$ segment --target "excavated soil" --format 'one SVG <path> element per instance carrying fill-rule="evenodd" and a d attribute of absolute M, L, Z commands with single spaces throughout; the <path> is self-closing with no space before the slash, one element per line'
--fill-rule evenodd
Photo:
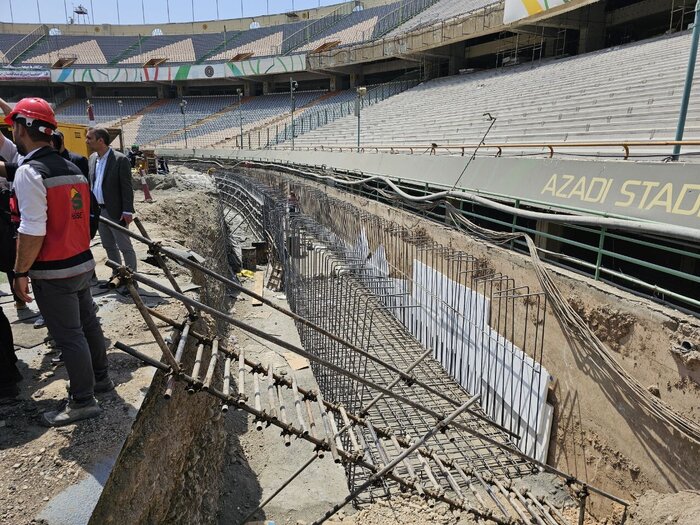
<path fill-rule="evenodd" d="M 700 491 L 683 491 L 673 494 L 660 494 L 654 491 L 647 491 L 630 507 L 627 525 L 657 525 L 661 524 L 676 525 L 697 525 L 700 521 Z"/>

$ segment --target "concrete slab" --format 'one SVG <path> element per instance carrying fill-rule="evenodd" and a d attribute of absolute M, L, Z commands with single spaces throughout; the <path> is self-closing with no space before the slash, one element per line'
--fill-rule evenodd
<path fill-rule="evenodd" d="M 52 498 L 46 506 L 36 517 L 45 521 L 47 525 L 86 525 L 98 500 L 107 479 L 116 460 L 116 456 L 107 456 L 98 461 L 78 483 L 70 486 L 60 493 Z"/>

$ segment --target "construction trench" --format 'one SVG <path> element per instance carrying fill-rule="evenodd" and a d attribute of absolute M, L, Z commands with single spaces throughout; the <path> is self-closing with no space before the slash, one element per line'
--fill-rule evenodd
<path fill-rule="evenodd" d="M 452 512 L 439 522 L 559 525 L 593 523 L 593 515 L 623 522 L 630 499 L 609 482 L 590 483 L 584 473 L 551 461 L 561 404 L 556 398 L 557 375 L 549 369 L 547 329 L 572 313 L 563 305 L 551 281 L 525 282 L 496 269 L 489 258 L 437 241 L 422 221 L 395 221 L 337 197 L 337 190 L 296 176 L 256 166 L 190 164 L 191 168 L 210 173 L 217 188 L 219 221 L 200 242 L 202 257 L 166 248 L 139 223 L 139 232 L 128 232 L 137 241 L 148 245 L 152 262 L 162 268 L 165 281 L 112 264 L 121 276 L 163 355 L 160 361 L 119 340 L 114 346 L 158 371 L 91 518 L 91 523 L 210 523 L 216 514 L 220 523 L 246 523 L 267 519 L 266 507 L 321 461 L 341 465 L 347 486 L 306 521 L 320 523 L 380 501 L 416 496 L 421 505 L 418 516 L 440 506 Z M 305 445 L 297 470 L 275 482 L 278 491 L 251 494 L 253 502 L 221 517 L 222 465 L 226 464 L 226 441 L 232 439 L 226 418 L 246 419 L 255 430 L 270 434 L 291 451 Z M 697 480 L 699 425 L 661 405 L 623 374 L 637 406 L 651 408 L 676 443 L 683 443 L 691 484 Z M 304 372 L 281 370 L 271 362 L 259 360 L 231 333 L 235 328 L 256 340 L 308 360 L 313 372 L 312 387 L 297 378 Z M 243 296 L 294 321 L 299 343 L 257 327 L 236 315 L 233 307 Z M 174 320 L 145 305 L 133 285 L 137 283 L 181 302 L 183 315 Z M 188 268 L 201 288 L 197 300 L 182 292 L 169 270 L 174 263 Z M 266 290 L 243 286 L 235 275 L 240 269 L 266 266 Z M 582 327 L 571 330 L 572 346 L 598 340 Z M 289 309 L 268 295 L 283 292 Z M 475 224 L 461 223 L 473 234 L 484 234 Z M 666 434 L 660 433 L 661 448 L 670 448 Z"/>

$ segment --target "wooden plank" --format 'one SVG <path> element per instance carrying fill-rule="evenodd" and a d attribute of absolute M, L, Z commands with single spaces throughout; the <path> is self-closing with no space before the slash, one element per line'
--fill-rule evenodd
<path fill-rule="evenodd" d="M 306 368 L 310 366 L 308 359 L 301 356 L 292 352 L 286 352 L 282 354 L 282 355 L 289 365 L 292 370 L 297 371 Z"/>
<path fill-rule="evenodd" d="M 255 272 L 255 280 L 253 290 L 255 293 L 261 296 L 263 295 L 264 272 L 260 271 Z M 262 302 L 256 299 L 252 299 L 252 306 L 262 306 Z"/>

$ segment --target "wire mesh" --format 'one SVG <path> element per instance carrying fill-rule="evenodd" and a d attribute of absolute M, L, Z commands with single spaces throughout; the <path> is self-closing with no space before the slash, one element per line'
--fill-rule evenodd
<path fill-rule="evenodd" d="M 514 279 L 491 270 L 488 262 L 436 242 L 422 229 L 410 229 L 380 218 L 297 180 L 257 170 L 242 172 L 219 171 L 215 177 L 223 200 L 230 199 L 231 180 L 260 204 L 260 232 L 273 244 L 273 257 L 284 270 L 285 288 L 290 307 L 298 314 L 399 369 L 408 371 L 431 388 L 420 388 L 405 380 L 397 381 L 392 390 L 446 415 L 454 408 L 453 402 L 464 402 L 472 393 L 481 395 L 479 411 L 462 415 L 458 421 L 502 443 L 511 442 L 533 457 L 541 456 L 543 441 L 537 439 L 546 416 L 542 413 L 549 377 L 542 365 L 544 343 L 545 295 L 517 285 Z M 422 435 L 435 425 L 435 420 L 424 413 L 386 397 L 379 397 L 365 386 L 314 363 L 313 370 L 324 396 L 358 413 L 363 413 L 371 423 L 392 429 L 398 435 L 413 437 Z M 530 463 L 458 429 L 435 437 L 434 449 L 474 471 L 514 478 L 533 472 Z M 307 351 L 383 385 L 394 384 L 396 373 L 299 323 L 300 338 Z M 454 481 L 447 476 L 431 476 L 420 455 L 411 460 L 426 486 L 436 484 L 446 491 Z M 381 446 L 364 446 L 366 454 L 376 465 L 387 463 Z M 369 474 L 350 465 L 348 474 L 351 487 L 361 484 Z M 369 426 L 359 434 L 365 444 L 378 443 Z M 369 496 L 382 495 L 388 487 L 379 486 Z M 342 446 L 351 447 L 346 433 Z"/>

